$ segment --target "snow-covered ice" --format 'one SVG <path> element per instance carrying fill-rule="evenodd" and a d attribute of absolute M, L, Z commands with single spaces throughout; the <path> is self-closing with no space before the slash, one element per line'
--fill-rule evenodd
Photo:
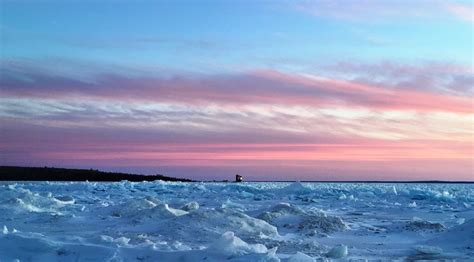
<path fill-rule="evenodd" d="M 474 258 L 474 184 L 403 184 L 323 183 L 188 183 L 155 181 L 135 183 L 131 182 L 103 183 L 79 182 L 30 182 L 0 184 L 0 249 L 0 261 L 270 261 L 387 260 L 468 260 Z"/>

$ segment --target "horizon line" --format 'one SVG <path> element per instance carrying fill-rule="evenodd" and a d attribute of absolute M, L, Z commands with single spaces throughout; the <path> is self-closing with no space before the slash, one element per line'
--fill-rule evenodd
<path fill-rule="evenodd" d="M 248 182 L 255 182 L 259 183 L 270 182 L 287 183 L 291 182 L 312 183 L 395 183 L 432 183 L 434 184 L 439 183 L 439 184 L 443 183 L 470 184 L 474 184 L 474 180 L 439 180 L 435 179 L 431 180 L 296 180 L 245 180 L 245 176 L 243 176 L 244 180 L 243 183 Z M 100 169 L 92 168 L 72 168 L 64 167 L 42 166 L 24 166 L 4 165 L 0 165 L 0 168 L 6 167 L 11 168 L 36 168 L 40 169 L 44 168 L 57 169 L 82 170 L 93 170 L 105 173 L 120 173 L 132 175 L 143 176 L 159 176 L 157 175 L 165 176 L 173 178 L 177 178 L 179 177 L 169 176 L 165 174 L 158 173 L 154 174 L 130 173 L 125 172 L 121 171 L 101 171 Z M 189 182 L 200 182 L 211 183 L 213 182 L 230 183 L 234 182 L 233 179 L 222 179 L 218 180 L 214 179 L 208 180 L 193 180 Z M 0 176 L 0 181 L 4 181 L 1 178 Z"/>

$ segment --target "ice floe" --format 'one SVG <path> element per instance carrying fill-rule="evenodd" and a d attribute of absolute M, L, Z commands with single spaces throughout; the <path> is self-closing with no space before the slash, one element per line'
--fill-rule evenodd
<path fill-rule="evenodd" d="M 124 181 L 115 183 L 71 182 L 21 182 L 0 184 L 0 222 L 3 227 L 0 237 L 0 261 L 231 261 L 306 261 L 351 260 L 355 261 L 374 260 L 467 260 L 474 257 L 474 187 L 470 184 L 400 184 L 328 183 L 204 183 L 151 182 L 134 183 Z"/>

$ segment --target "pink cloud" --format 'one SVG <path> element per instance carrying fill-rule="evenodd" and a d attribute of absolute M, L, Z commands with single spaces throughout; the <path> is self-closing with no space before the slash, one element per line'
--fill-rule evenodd
<path fill-rule="evenodd" d="M 468 1 L 465 3 L 453 1 L 449 3 L 445 1 L 433 0 L 429 1 L 425 0 L 412 1 L 398 0 L 400 1 L 378 0 L 346 1 L 337 1 L 321 0 L 311 1 L 303 0 L 301 1 L 292 1 L 288 4 L 297 10 L 314 16 L 341 20 L 356 21 L 386 21 L 392 19 L 410 18 L 421 19 L 441 19 L 446 17 L 452 16 L 459 19 L 471 22 L 473 21 L 473 11 L 472 4 Z"/>
<path fill-rule="evenodd" d="M 468 4 L 454 3 L 450 3 L 446 4 L 446 9 L 451 13 L 460 19 L 470 22 L 474 22 L 474 11 L 473 4 L 471 1 L 470 5 Z"/>
<path fill-rule="evenodd" d="M 2 74 L 0 117 L 0 164 L 56 165 L 81 167 L 150 168 L 163 168 L 172 174 L 181 175 L 199 168 L 204 179 L 208 170 L 219 170 L 220 174 L 233 173 L 236 169 L 251 172 L 255 179 L 264 179 L 270 172 L 273 178 L 285 178 L 285 172 L 292 172 L 292 178 L 305 179 L 330 178 L 336 171 L 338 178 L 352 179 L 354 175 L 391 179 L 398 178 L 410 179 L 411 173 L 420 177 L 441 177 L 453 173 L 452 179 L 467 179 L 472 172 L 473 144 L 470 125 L 473 111 L 471 92 L 444 93 L 428 85 L 418 88 L 404 87 L 401 82 L 394 85 L 387 84 L 389 79 L 375 83 L 337 77 L 290 73 L 270 70 L 259 70 L 245 73 L 203 76 L 182 74 L 174 77 L 109 75 L 102 74 L 86 80 L 76 77 L 57 75 L 21 68 L 14 74 Z M 394 67 L 390 71 L 394 78 L 413 73 L 424 75 L 430 72 L 429 68 Z M 461 76 L 457 81 L 462 84 L 471 81 L 460 68 L 431 68 L 437 74 Z"/>
<path fill-rule="evenodd" d="M 231 174 L 240 170 L 247 170 L 249 176 L 255 179 L 265 179 L 264 174 L 271 174 L 272 179 L 285 178 L 281 170 L 286 170 L 286 178 L 290 175 L 292 179 L 328 179 L 332 177 L 338 179 L 407 179 L 436 178 L 469 180 L 473 166 L 471 157 L 474 153 L 471 141 L 436 140 L 430 139 L 391 141 L 358 137 L 340 137 L 327 135 L 320 137 L 274 131 L 247 133 L 242 130 L 238 133 L 221 134 L 212 132 L 177 132 L 169 133 L 158 130 L 149 131 L 136 129 L 95 127 L 81 128 L 62 128 L 51 126 L 39 126 L 16 120 L 12 122 L 1 122 L 7 124 L 0 129 L 0 163 L 18 165 L 60 165 L 84 167 L 147 168 L 156 172 L 165 168 L 171 173 L 188 168 L 201 168 L 202 172 L 217 169 L 222 173 Z M 187 170 L 188 173 L 174 173 L 194 178 L 196 170 Z M 208 176 L 203 173 L 202 178 L 213 178 Z"/>
<path fill-rule="evenodd" d="M 169 78 L 157 77 L 126 77 L 118 75 L 103 75 L 96 78 L 94 82 L 84 82 L 80 80 L 65 77 L 40 74 L 35 72 L 25 72 L 28 81 L 8 76 L 2 78 L 2 93 L 4 97 L 30 97 L 63 99 L 74 97 L 81 97 L 85 99 L 99 99 L 125 101 L 164 102 L 168 103 L 189 104 L 248 105 L 256 104 L 291 105 L 301 105 L 314 107 L 337 106 L 341 105 L 376 109 L 405 110 L 426 112 L 435 111 L 442 111 L 464 113 L 472 113 L 472 101 L 470 96 L 461 96 L 434 92 L 428 87 L 417 89 L 401 88 L 395 89 L 382 83 L 378 84 L 362 83 L 354 81 L 286 73 L 266 70 L 250 72 L 245 74 L 201 76 L 178 76 Z"/>

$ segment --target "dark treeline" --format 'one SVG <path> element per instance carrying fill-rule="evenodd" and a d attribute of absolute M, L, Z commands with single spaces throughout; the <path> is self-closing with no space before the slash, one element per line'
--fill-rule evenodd
<path fill-rule="evenodd" d="M 138 182 L 143 181 L 152 181 L 156 180 L 190 182 L 193 180 L 170 177 L 161 175 L 144 175 L 110 172 L 104 172 L 97 170 L 89 169 L 72 169 L 62 168 L 40 167 L 26 167 L 4 166 L 0 166 L 0 181 L 87 181 L 120 181 L 125 180 Z"/>

